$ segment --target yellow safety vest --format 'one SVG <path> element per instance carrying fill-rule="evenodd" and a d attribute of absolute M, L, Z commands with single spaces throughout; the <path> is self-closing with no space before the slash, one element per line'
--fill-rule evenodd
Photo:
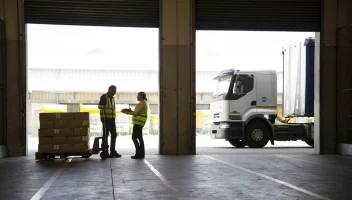
<path fill-rule="evenodd" d="M 112 118 L 114 119 L 116 115 L 115 104 L 114 98 L 110 99 L 107 94 L 105 94 L 106 98 L 106 102 L 105 109 L 100 109 L 100 117 L 103 118 Z M 106 112 L 104 113 L 103 114 L 103 110 Z"/>
<path fill-rule="evenodd" d="M 142 102 L 145 104 L 146 110 L 145 108 L 145 113 L 143 113 L 139 115 L 133 115 L 132 118 L 132 124 L 144 126 L 148 118 L 148 107 L 145 101 Z"/>

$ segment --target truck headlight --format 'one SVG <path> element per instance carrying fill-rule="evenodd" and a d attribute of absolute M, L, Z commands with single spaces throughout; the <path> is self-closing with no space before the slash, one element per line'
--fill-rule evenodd
<path fill-rule="evenodd" d="M 222 129 L 230 128 L 230 124 L 221 124 L 220 127 Z"/>

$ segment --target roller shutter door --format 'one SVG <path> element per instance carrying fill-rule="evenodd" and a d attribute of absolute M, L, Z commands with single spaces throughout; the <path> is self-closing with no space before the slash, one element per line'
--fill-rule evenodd
<path fill-rule="evenodd" d="M 321 0 L 196 0 L 196 26 L 197 30 L 247 30 L 270 31 L 300 31 L 319 32 L 321 25 Z"/>
<path fill-rule="evenodd" d="M 24 0 L 25 14 L 25 19 L 26 23 L 49 24 L 74 25 L 109 26 L 132 27 L 159 27 L 159 0 Z"/>

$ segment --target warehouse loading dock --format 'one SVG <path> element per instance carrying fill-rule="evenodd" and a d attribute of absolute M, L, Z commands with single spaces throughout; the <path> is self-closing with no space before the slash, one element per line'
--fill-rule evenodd
<path fill-rule="evenodd" d="M 60 1 L 67 3 L 53 5 L 59 1 L 38 1 L 34 0 L 22 1 L 0 0 L 0 16 L 6 27 L 6 47 L 2 44 L 2 55 L 6 50 L 6 65 L 2 59 L 1 80 L 1 130 L 0 144 L 7 146 L 9 158 L 0 159 L 1 193 L 2 199 L 118 199 L 136 199 L 140 198 L 153 199 L 193 199 L 197 198 L 214 199 L 220 198 L 237 199 L 351 199 L 350 188 L 351 182 L 350 157 L 338 155 L 316 155 L 320 154 L 344 154 L 351 155 L 350 108 L 350 83 L 348 78 L 350 54 L 349 46 L 350 40 L 351 8 L 348 0 L 266 1 L 223 1 L 222 5 L 215 1 L 164 0 L 144 5 L 139 1 L 133 1 L 134 5 L 114 5 L 109 1 L 101 2 L 93 1 L 88 5 L 82 1 Z M 93 23 L 103 25 L 126 25 L 151 26 L 149 21 L 155 20 L 154 26 L 160 26 L 161 39 L 160 44 L 160 90 L 163 94 L 160 98 L 161 122 L 160 155 L 152 155 L 136 162 L 128 158 L 116 159 L 104 163 L 97 159 L 69 159 L 35 163 L 32 157 L 15 157 L 26 155 L 25 113 L 26 91 L 24 19 L 44 23 L 52 23 L 57 22 L 71 24 Z M 194 120 L 195 95 L 194 90 L 194 31 L 196 27 L 204 29 L 247 30 L 267 29 L 317 31 L 318 50 L 316 57 L 319 65 L 315 69 L 315 119 L 317 138 L 314 150 L 316 154 L 300 152 L 297 154 L 277 151 L 273 154 L 246 152 L 235 155 L 195 155 Z M 151 15 L 141 17 L 138 13 L 142 9 Z M 174 74 L 188 72 L 186 76 L 174 76 Z M 95 14 L 100 10 L 105 16 Z M 189 156 L 165 156 L 163 155 L 185 155 Z M 116 12 L 117 8 L 126 8 Z M 103 16 L 98 19 L 91 16 Z M 169 97 L 177 97 L 175 101 Z"/>
<path fill-rule="evenodd" d="M 156 47 L 157 29 L 140 29 L 75 26 L 63 26 L 28 24 L 27 28 L 28 38 L 28 89 L 27 116 L 28 148 L 30 152 L 36 151 L 38 142 L 39 114 L 43 112 L 90 112 L 90 137 L 92 145 L 95 136 L 101 135 L 102 126 L 99 118 L 100 112 L 97 105 L 101 94 L 105 92 L 106 85 L 113 83 L 118 86 L 118 92 L 116 96 L 116 123 L 119 149 L 133 148 L 133 144 L 130 139 L 133 125 L 130 117 L 121 113 L 121 109 L 128 107 L 134 108 L 135 100 L 135 94 L 141 89 L 146 90 L 150 107 L 149 119 L 143 130 L 144 138 L 148 141 L 147 148 L 158 149 L 159 120 L 158 107 L 159 103 L 158 90 L 157 52 L 152 50 Z M 288 44 L 310 36 L 314 36 L 314 33 L 277 32 L 245 32 L 197 31 L 197 40 L 196 99 L 196 147 L 227 147 L 226 141 L 221 145 L 219 141 L 211 140 L 210 120 L 210 107 L 214 83 L 213 78 L 218 74 L 216 66 L 237 66 L 241 69 L 253 68 L 260 69 L 267 67 L 278 70 L 277 75 L 278 89 L 277 97 L 278 109 L 282 103 L 283 67 L 281 51 L 283 44 Z M 128 44 L 133 41 L 139 50 L 134 52 Z M 304 146 L 304 143 L 286 144 L 290 146 Z M 130 61 L 135 56 L 139 56 L 141 61 Z M 96 37 L 97 41 L 89 42 L 91 37 Z M 83 37 L 79 36 L 85 32 L 89 32 Z M 137 40 L 130 35 L 141 37 Z M 282 146 L 286 143 L 281 143 L 275 145 Z M 253 61 L 252 56 L 258 57 Z M 263 37 L 268 41 L 261 41 Z M 136 80 L 144 85 L 137 84 Z M 56 37 L 58 30 L 60 35 Z"/>

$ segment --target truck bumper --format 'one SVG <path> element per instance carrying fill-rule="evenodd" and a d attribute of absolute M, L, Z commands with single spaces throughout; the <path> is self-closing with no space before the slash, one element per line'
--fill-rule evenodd
<path fill-rule="evenodd" d="M 214 123 L 211 127 L 211 138 L 214 139 L 228 139 L 229 137 L 230 132 L 230 128 L 221 127 L 221 125 L 216 125 Z"/>
<path fill-rule="evenodd" d="M 216 124 L 212 124 L 211 129 L 211 138 L 214 139 L 223 139 L 227 140 L 234 139 L 243 139 L 244 131 L 244 129 L 243 122 L 234 122 L 230 123 L 226 123 Z"/>

